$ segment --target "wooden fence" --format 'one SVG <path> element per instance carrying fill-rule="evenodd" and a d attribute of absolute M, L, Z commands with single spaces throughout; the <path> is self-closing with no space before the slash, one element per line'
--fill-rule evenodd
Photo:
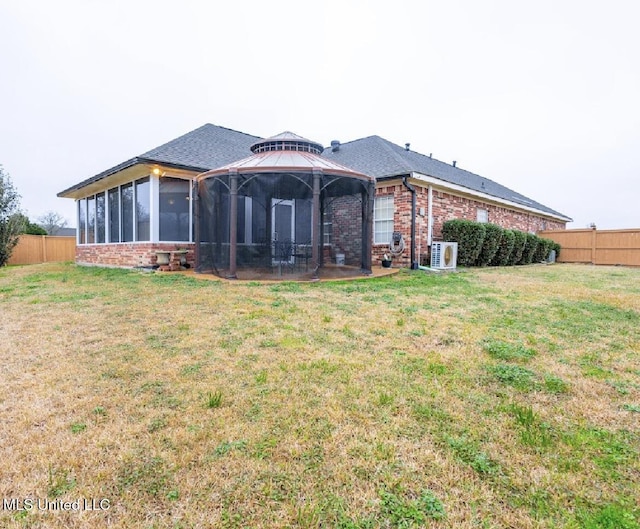
<path fill-rule="evenodd" d="M 640 266 L 640 229 L 605 230 L 587 229 L 576 229 L 572 230 L 544 231 L 538 233 L 539 236 L 551 239 L 562 245 L 558 261 L 572 263 L 588 263 L 600 265 L 617 265 Z"/>
<path fill-rule="evenodd" d="M 18 243 L 14 249 L 11 256 L 8 261 L 8 265 L 36 264 L 45 262 L 68 261 L 73 261 L 75 257 L 76 237 L 70 237 L 46 236 L 38 235 L 21 235 Z"/>

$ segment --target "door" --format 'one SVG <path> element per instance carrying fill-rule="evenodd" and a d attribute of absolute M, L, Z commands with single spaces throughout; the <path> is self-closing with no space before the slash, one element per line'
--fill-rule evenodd
<path fill-rule="evenodd" d="M 274 263 L 281 262 L 288 262 L 293 263 L 293 257 L 292 252 L 288 251 L 294 239 L 295 227 L 295 209 L 293 200 L 288 200 L 272 199 L 272 223 L 271 230 L 272 234 L 273 256 Z"/>

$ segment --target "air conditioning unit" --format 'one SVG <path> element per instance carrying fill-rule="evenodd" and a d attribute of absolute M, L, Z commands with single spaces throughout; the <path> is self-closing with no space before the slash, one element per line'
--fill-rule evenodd
<path fill-rule="evenodd" d="M 431 268 L 438 269 L 455 269 L 457 260 L 457 250 L 458 242 L 432 242 L 431 249 Z"/>

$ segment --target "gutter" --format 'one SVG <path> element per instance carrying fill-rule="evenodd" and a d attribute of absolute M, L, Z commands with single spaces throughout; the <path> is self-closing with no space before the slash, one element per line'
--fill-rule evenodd
<path fill-rule="evenodd" d="M 416 190 L 412 185 L 408 183 L 407 179 L 407 175 L 402 176 L 402 182 L 405 187 L 410 191 L 412 195 L 411 210 L 411 269 L 414 270 L 418 269 L 418 263 L 416 259 Z"/>
<path fill-rule="evenodd" d="M 58 193 L 57 196 L 63 198 L 67 198 L 67 194 L 74 192 L 83 188 L 136 165 L 158 165 L 169 168 L 199 173 L 208 170 L 202 168 L 176 163 L 168 162 L 141 157 L 134 157 L 81 182 Z"/>
<path fill-rule="evenodd" d="M 413 172 L 412 177 L 420 182 L 424 182 L 428 185 L 432 185 L 449 193 L 458 194 L 462 196 L 470 196 L 485 202 L 497 204 L 503 207 L 507 207 L 512 209 L 534 213 L 547 218 L 564 222 L 572 222 L 573 219 L 553 210 L 546 211 L 533 206 L 529 206 L 515 201 L 493 195 L 460 185 L 451 183 L 436 177 L 431 177 L 418 172 Z M 396 174 L 376 178 L 376 182 L 381 182 L 387 180 L 396 180 L 401 177 Z"/>

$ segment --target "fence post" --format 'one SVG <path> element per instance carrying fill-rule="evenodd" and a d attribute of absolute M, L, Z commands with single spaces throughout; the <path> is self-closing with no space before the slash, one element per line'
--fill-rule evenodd
<path fill-rule="evenodd" d="M 592 266 L 597 264 L 596 259 L 596 227 L 592 225 L 591 246 L 591 262 Z"/>
<path fill-rule="evenodd" d="M 46 263 L 47 261 L 47 245 L 46 236 L 44 235 L 42 235 L 42 248 L 43 262 Z"/>

